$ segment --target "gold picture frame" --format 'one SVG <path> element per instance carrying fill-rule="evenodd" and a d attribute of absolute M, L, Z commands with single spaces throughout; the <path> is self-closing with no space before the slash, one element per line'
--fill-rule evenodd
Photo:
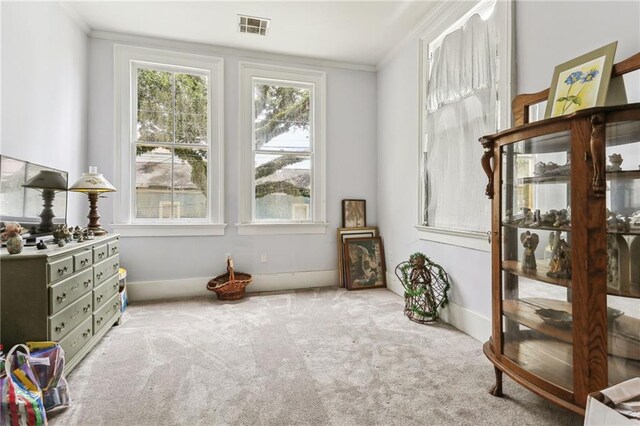
<path fill-rule="evenodd" d="M 599 106 L 605 106 L 617 45 L 617 41 L 607 45 L 559 65 L 555 67 L 545 113 L 545 118 L 555 117 L 570 114 L 582 109 Z"/>
<path fill-rule="evenodd" d="M 344 245 L 346 240 L 354 238 L 371 237 L 375 237 L 379 236 L 378 230 L 378 226 L 372 226 L 368 227 L 339 228 L 337 228 L 337 242 L 338 264 L 339 286 L 341 288 L 345 287 L 346 277 L 344 255 Z"/>
<path fill-rule="evenodd" d="M 355 290 L 386 287 L 386 278 L 385 273 L 386 269 L 385 260 L 384 249 L 381 237 L 366 237 L 349 239 L 345 241 L 344 253 L 346 274 L 346 286 L 348 290 Z"/>

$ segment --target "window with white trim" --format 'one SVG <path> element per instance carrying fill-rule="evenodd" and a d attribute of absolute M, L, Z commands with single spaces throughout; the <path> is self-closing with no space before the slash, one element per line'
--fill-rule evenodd
<path fill-rule="evenodd" d="M 325 207 L 324 120 L 325 74 L 320 72 L 269 66 L 258 64 L 241 63 L 241 116 L 240 120 L 241 130 L 242 175 L 240 209 L 240 233 L 286 233 L 293 229 L 298 233 L 310 233 L 325 232 Z"/>
<path fill-rule="evenodd" d="M 119 192 L 116 225 L 117 231 L 126 233 L 127 229 L 150 229 L 164 225 L 201 225 L 221 225 L 223 217 L 222 117 L 222 60 L 205 56 L 142 48 L 116 46 L 116 67 L 120 136 L 118 143 L 120 166 L 118 188 Z M 204 234 L 219 234 L 221 228 L 213 226 Z"/>
<path fill-rule="evenodd" d="M 427 232 L 448 233 L 458 238 L 484 235 L 490 228 L 490 202 L 484 196 L 485 176 L 480 166 L 482 150 L 477 138 L 498 131 L 501 122 L 508 126 L 510 115 L 509 105 L 511 78 L 511 33 L 510 6 L 494 0 L 483 0 L 462 14 L 460 18 L 437 33 L 432 31 L 421 38 L 421 183 L 421 195 L 420 230 Z M 443 241 L 441 236 L 433 237 L 422 235 L 426 239 Z M 453 3 L 450 8 L 463 7 Z M 452 244 L 465 245 L 458 240 Z M 470 247 L 476 248 L 476 243 L 470 243 Z"/>

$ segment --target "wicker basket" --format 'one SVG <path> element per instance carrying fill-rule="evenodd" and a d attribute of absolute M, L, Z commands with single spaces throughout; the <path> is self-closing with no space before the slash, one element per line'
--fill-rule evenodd
<path fill-rule="evenodd" d="M 238 272 L 236 273 L 233 268 L 233 262 L 230 257 L 227 261 L 227 273 L 218 276 L 210 280 L 207 284 L 207 289 L 216 293 L 219 300 L 238 300 L 243 298 L 245 294 L 245 287 L 252 282 L 252 276 L 249 274 Z"/>

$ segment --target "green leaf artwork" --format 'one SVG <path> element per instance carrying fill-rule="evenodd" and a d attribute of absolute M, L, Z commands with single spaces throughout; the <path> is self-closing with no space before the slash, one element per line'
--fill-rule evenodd
<path fill-rule="evenodd" d="M 586 86 L 597 78 L 600 73 L 599 69 L 593 68 L 586 72 L 578 70 L 573 72 L 565 79 L 564 83 L 568 86 L 565 94 L 559 97 L 554 101 L 557 103 L 562 103 L 562 114 L 566 113 L 571 106 L 578 105 L 578 106 L 582 105 L 582 99 L 581 95 Z M 575 94 L 571 94 L 572 90 L 576 89 L 578 90 Z"/>

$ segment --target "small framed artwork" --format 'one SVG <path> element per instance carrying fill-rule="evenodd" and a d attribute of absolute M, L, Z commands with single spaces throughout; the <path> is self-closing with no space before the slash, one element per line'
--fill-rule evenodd
<path fill-rule="evenodd" d="M 358 199 L 344 199 L 342 202 L 342 228 L 361 227 L 366 227 L 366 200 Z"/>
<path fill-rule="evenodd" d="M 385 270 L 385 261 L 382 241 L 380 237 L 369 237 L 363 238 L 346 239 L 344 251 L 346 272 L 346 286 L 348 290 L 353 290 L 386 287 Z"/>
<path fill-rule="evenodd" d="M 345 287 L 346 275 L 346 271 L 343 253 L 344 253 L 344 244 L 347 239 L 369 237 L 374 237 L 378 236 L 378 228 L 374 226 L 374 227 L 343 228 L 338 228 L 337 233 L 338 265 L 339 283 L 339 287 Z"/>
<path fill-rule="evenodd" d="M 581 109 L 605 105 L 609 86 L 617 43 L 617 41 L 559 65 L 555 68 L 551 85 L 545 114 L 545 118 L 555 117 L 573 113 Z"/>

